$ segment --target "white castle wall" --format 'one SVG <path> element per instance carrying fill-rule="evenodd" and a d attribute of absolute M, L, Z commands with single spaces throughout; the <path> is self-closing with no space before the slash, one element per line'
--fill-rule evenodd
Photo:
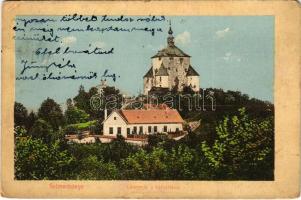
<path fill-rule="evenodd" d="M 169 83 L 168 76 L 155 76 L 155 87 L 169 88 Z"/>
<path fill-rule="evenodd" d="M 154 82 L 153 78 L 147 77 L 145 77 L 143 81 L 144 81 L 144 95 L 147 95 L 148 93 L 151 89 L 154 84 L 153 82 Z"/>
<path fill-rule="evenodd" d="M 159 69 L 159 67 L 160 67 L 162 63 L 162 59 L 160 60 L 157 56 L 156 58 L 152 58 L 153 73 L 154 75 L 155 73 L 155 69 Z"/>
<path fill-rule="evenodd" d="M 200 87 L 199 81 L 199 77 L 197 76 L 190 76 L 188 77 L 187 78 L 187 86 L 188 86 L 192 85 L 191 86 L 193 90 L 193 91 L 198 92 Z"/>
<path fill-rule="evenodd" d="M 150 91 L 152 87 L 156 87 L 169 88 L 170 90 L 174 88 L 176 84 L 176 77 L 178 80 L 178 91 L 182 91 L 184 86 L 189 86 L 190 84 L 192 85 L 192 89 L 196 92 L 198 92 L 200 87 L 199 81 L 199 77 L 198 76 L 194 76 L 188 77 L 186 75 L 188 69 L 190 65 L 190 57 L 155 57 L 157 58 L 152 58 L 153 74 L 155 75 L 156 71 L 157 70 L 161 67 L 162 63 L 168 70 L 169 77 L 161 77 L 161 82 L 159 77 L 155 77 L 150 81 L 146 79 L 148 78 L 144 78 L 144 94 L 147 95 L 149 91 Z"/>

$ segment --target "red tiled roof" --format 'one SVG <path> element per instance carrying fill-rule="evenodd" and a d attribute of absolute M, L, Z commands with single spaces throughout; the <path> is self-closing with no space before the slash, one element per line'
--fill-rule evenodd
<path fill-rule="evenodd" d="M 139 110 L 120 110 L 119 112 L 129 124 L 138 124 L 165 123 L 182 123 L 184 122 L 177 110 L 173 109 L 154 109 L 146 110 L 143 109 Z"/>
<path fill-rule="evenodd" d="M 146 109 L 171 109 L 165 104 L 157 104 L 159 105 L 153 104 L 143 104 L 143 108 Z"/>

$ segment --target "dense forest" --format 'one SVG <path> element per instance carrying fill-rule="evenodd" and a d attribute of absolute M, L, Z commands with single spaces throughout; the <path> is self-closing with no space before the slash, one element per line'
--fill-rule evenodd
<path fill-rule="evenodd" d="M 182 139 L 177 141 L 170 139 L 164 134 L 149 135 L 148 145 L 142 147 L 129 144 L 120 136 L 110 143 L 102 143 L 98 140 L 91 144 L 80 144 L 67 142 L 65 135 L 72 132 L 80 135 L 82 131 L 87 129 L 94 134 L 100 134 L 102 129 L 101 123 L 104 115 L 102 110 L 96 110 L 91 107 L 90 98 L 97 94 L 97 88 L 92 88 L 87 91 L 81 85 L 77 95 L 71 99 L 67 99 L 65 110 L 51 98 L 44 100 L 36 112 L 27 110 L 22 103 L 15 102 L 14 115 L 15 125 L 14 129 L 15 143 L 15 179 L 22 180 L 274 180 L 274 108 L 273 104 L 249 97 L 236 91 L 227 91 L 211 88 L 199 91 L 200 101 L 203 106 L 201 110 L 190 109 L 186 99 L 176 100 L 175 104 L 181 104 L 180 114 L 186 121 L 201 120 L 201 125 L 195 130 L 188 130 L 188 134 Z M 116 104 L 119 109 L 122 103 L 122 96 L 119 91 L 113 87 L 106 87 L 103 91 L 104 98 L 113 94 L 119 97 Z M 177 97 L 181 95 L 196 95 L 186 88 L 182 93 L 171 91 L 170 95 Z M 163 103 L 165 99 L 158 99 L 159 103 Z M 141 100 L 141 96 L 135 98 Z M 206 91 L 211 91 L 207 95 Z"/>

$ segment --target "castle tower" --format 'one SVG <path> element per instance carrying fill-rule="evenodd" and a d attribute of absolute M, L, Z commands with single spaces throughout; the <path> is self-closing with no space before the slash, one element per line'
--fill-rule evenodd
<path fill-rule="evenodd" d="M 170 90 L 175 89 L 178 91 L 182 91 L 184 87 L 191 87 L 192 91 L 199 92 L 200 87 L 199 80 L 199 75 L 194 68 L 190 65 L 190 56 L 184 52 L 175 45 L 171 24 L 168 31 L 167 43 L 167 47 L 166 47 L 159 51 L 155 55 L 151 57 L 151 66 L 147 73 L 144 76 L 144 94 L 147 95 L 150 91 L 158 89 L 163 89 Z"/>

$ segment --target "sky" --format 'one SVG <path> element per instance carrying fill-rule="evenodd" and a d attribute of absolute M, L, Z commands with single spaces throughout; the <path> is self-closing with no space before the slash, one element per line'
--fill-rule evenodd
<path fill-rule="evenodd" d="M 108 84 L 115 86 L 125 93 L 135 95 L 143 91 L 143 76 L 151 66 L 151 57 L 167 45 L 168 28 L 170 19 L 174 34 L 176 46 L 191 56 L 191 64 L 200 75 L 200 88 L 221 88 L 225 90 L 231 90 L 240 91 L 252 97 L 273 102 L 274 66 L 274 16 L 165 16 L 166 21 L 156 22 L 93 22 L 92 24 L 106 27 L 111 25 L 125 27 L 152 27 L 161 28 L 163 32 L 156 32 L 153 37 L 151 33 L 142 31 L 130 32 L 107 32 L 103 33 L 95 32 L 83 32 L 59 33 L 60 38 L 58 43 L 19 40 L 15 40 L 16 52 L 16 76 L 18 76 L 23 67 L 21 60 L 33 61 L 42 64 L 50 63 L 55 61 L 62 62 L 69 59 L 77 65 L 77 74 L 86 74 L 91 71 L 99 73 L 97 79 L 85 80 L 62 80 L 58 81 L 50 80 L 16 80 L 16 101 L 23 103 L 27 108 L 35 110 L 48 96 L 63 106 L 67 98 L 73 97 L 77 94 L 79 86 L 83 85 L 86 90 L 100 83 L 101 75 L 107 69 L 112 73 L 116 73 L 119 77 L 115 82 L 108 78 Z M 52 49 L 59 47 L 68 47 L 78 49 L 87 49 L 90 44 L 90 48 L 99 47 L 106 49 L 114 48 L 114 54 L 108 55 L 78 55 L 38 56 L 34 54 L 35 50 L 40 47 Z M 28 24 L 26 28 L 35 27 L 50 27 L 54 29 L 64 26 L 71 26 L 84 27 L 89 23 L 67 22 L 53 22 L 46 24 Z M 34 74 L 45 69 L 29 69 L 25 74 Z M 16 20 L 17 26 L 23 27 L 22 21 Z M 74 73 L 72 68 L 69 72 L 65 68 L 64 73 Z M 23 35 L 22 30 L 15 35 Z M 26 32 L 27 36 L 35 33 Z M 58 20 L 62 17 L 51 17 Z M 130 16 L 135 19 L 138 17 Z"/>

